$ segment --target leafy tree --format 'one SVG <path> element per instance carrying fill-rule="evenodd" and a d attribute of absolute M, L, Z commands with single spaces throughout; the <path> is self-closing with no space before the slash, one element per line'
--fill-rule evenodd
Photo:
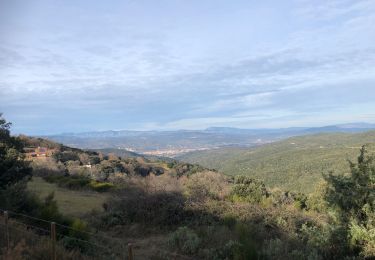
<path fill-rule="evenodd" d="M 22 152 L 23 146 L 19 139 L 10 135 L 10 130 L 11 123 L 7 122 L 0 113 L 0 189 L 4 189 L 9 186 L 14 184 L 31 175 L 31 169 L 29 166 L 28 162 L 25 161 Z"/>
<path fill-rule="evenodd" d="M 361 256 L 371 257 L 375 257 L 375 234 L 374 230 L 375 224 L 375 172 L 374 157 L 367 155 L 366 147 L 362 146 L 360 153 L 356 163 L 349 161 L 351 171 L 349 175 L 340 175 L 336 176 L 331 174 L 325 177 L 328 183 L 326 195 L 326 199 L 329 205 L 337 209 L 339 216 L 340 226 L 342 239 L 347 239 L 348 244 L 353 251 L 360 251 Z"/>

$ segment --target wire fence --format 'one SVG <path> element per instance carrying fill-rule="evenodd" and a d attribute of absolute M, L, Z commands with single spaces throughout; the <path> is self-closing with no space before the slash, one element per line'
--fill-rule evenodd
<path fill-rule="evenodd" d="M 103 234 L 95 233 L 76 229 L 69 226 L 15 212 L 0 209 L 0 259 L 11 259 L 50 259 L 54 260 L 61 259 L 110 259 L 108 260 L 126 259 L 133 260 L 133 246 L 120 239 L 107 236 Z"/>

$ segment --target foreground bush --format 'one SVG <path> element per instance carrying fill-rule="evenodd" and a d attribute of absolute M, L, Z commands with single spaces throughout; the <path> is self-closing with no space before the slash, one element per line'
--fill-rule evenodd
<path fill-rule="evenodd" d="M 345 247 L 343 253 L 349 252 L 355 255 L 358 250 L 362 257 L 375 258 L 375 234 L 374 230 L 375 226 L 375 168 L 374 157 L 368 155 L 365 145 L 363 146 L 357 159 L 356 163 L 350 161 L 350 175 L 335 175 L 331 174 L 325 177 L 328 184 L 325 197 L 330 207 L 336 211 L 338 218 L 338 225 L 342 232 L 341 236 L 337 236 L 337 239 L 341 239 L 342 243 L 347 246 Z"/>
<path fill-rule="evenodd" d="M 200 245 L 200 240 L 197 234 L 193 231 L 187 227 L 179 227 L 175 232 L 170 235 L 168 239 L 168 243 L 171 248 L 176 249 L 180 252 L 186 254 L 193 254 L 197 252 Z"/>
<path fill-rule="evenodd" d="M 184 210 L 185 199 L 181 194 L 172 192 L 166 193 L 165 192 L 147 193 L 140 191 L 129 196 L 129 194 L 121 194 L 115 199 L 108 202 L 107 211 L 104 217 L 104 223 L 111 225 L 117 225 L 135 223 L 139 223 L 152 226 L 159 227 L 174 225 L 178 225 L 188 217 L 188 213 Z"/>

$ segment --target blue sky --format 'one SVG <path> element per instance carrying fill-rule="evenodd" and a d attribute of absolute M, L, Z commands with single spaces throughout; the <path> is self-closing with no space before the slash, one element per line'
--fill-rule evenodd
<path fill-rule="evenodd" d="M 170 0 L 96 1 L 88 0 L 42 1 L 0 0 L 0 110 L 8 120 L 14 122 L 13 131 L 17 133 L 40 134 L 116 129 L 200 129 L 212 126 L 228 126 L 246 128 L 305 126 L 315 126 L 349 122 L 375 122 L 375 0 L 332 0 L 312 1 L 302 0 L 278 1 Z"/>

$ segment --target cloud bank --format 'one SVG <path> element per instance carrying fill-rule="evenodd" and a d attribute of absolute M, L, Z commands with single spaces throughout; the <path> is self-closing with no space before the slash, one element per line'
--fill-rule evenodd
<path fill-rule="evenodd" d="M 228 126 L 252 128 L 267 127 L 313 126 L 355 121 L 375 122 L 375 85 L 375 27 L 375 2 L 363 0 L 353 1 L 316 1 L 313 6 L 309 1 L 237 1 L 233 4 L 226 1 L 104 1 L 66 1 L 58 3 L 54 1 L 33 1 L 25 4 L 20 1 L 4 0 L 0 5 L 0 110 L 14 125 L 15 132 L 35 134 L 112 129 L 197 129 L 212 126 Z"/>

